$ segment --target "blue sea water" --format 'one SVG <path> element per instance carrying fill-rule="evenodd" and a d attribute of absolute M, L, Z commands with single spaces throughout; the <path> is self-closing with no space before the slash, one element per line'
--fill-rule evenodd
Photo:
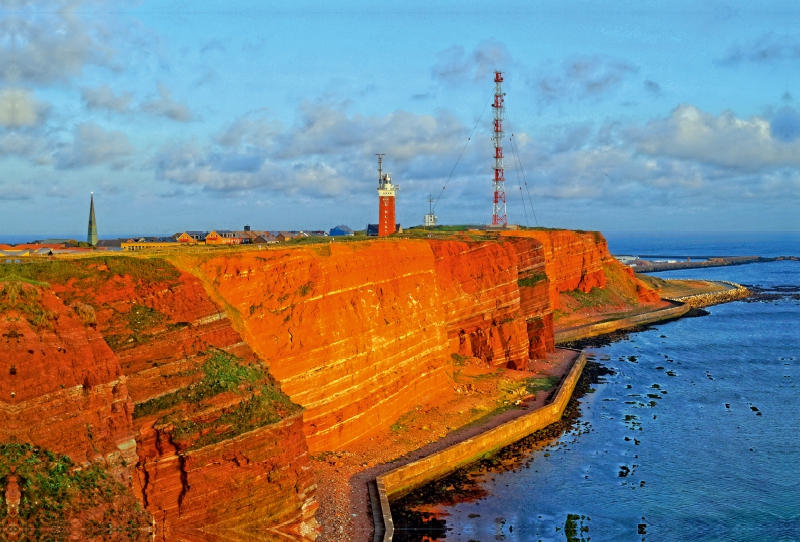
<path fill-rule="evenodd" d="M 602 363 L 616 372 L 581 400 L 582 416 L 576 429 L 545 448 L 532 453 L 530 468 L 495 474 L 485 484 L 489 497 L 443 508 L 449 530 L 445 540 L 565 541 L 570 540 L 615 541 L 800 541 L 800 388 L 800 300 L 787 296 L 773 301 L 730 303 L 709 308 L 710 316 L 683 319 L 655 326 L 607 346 L 588 349 Z M 658 274 L 663 278 L 701 278 L 730 280 L 772 290 L 782 286 L 800 286 L 800 262 L 786 261 L 730 267 L 684 270 Z M 712 241 L 728 255 L 736 243 L 744 254 L 800 253 L 782 239 L 758 252 L 742 240 Z M 568 514 L 578 514 L 578 531 L 570 539 L 564 529 Z M 610 242 L 648 247 L 634 239 L 622 240 L 610 236 Z M 666 239 L 663 246 L 681 248 Z M 709 245 L 698 243 L 699 249 L 707 252 Z"/>
<path fill-rule="evenodd" d="M 800 256 L 800 232 L 640 232 L 604 231 L 603 234 L 607 240 L 612 254 L 633 255 L 651 254 L 693 256 L 761 256 L 766 257 L 789 256 Z"/>

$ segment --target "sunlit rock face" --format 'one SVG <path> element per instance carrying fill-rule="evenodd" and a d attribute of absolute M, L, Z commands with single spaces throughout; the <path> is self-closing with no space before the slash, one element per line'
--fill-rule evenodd
<path fill-rule="evenodd" d="M 553 349 L 553 310 L 558 307 L 559 292 L 605 286 L 604 265 L 614 265 L 601 234 L 554 230 L 511 232 L 497 239 L 453 241 L 418 239 L 342 243 L 244 252 L 186 263 L 233 313 L 235 324 L 249 345 L 264 359 L 285 393 L 306 409 L 304 428 L 311 451 L 337 449 L 379 427 L 385 427 L 424 398 L 450 390 L 448 371 L 451 353 L 477 357 L 488 364 L 524 369 L 531 358 L 540 358 Z"/>

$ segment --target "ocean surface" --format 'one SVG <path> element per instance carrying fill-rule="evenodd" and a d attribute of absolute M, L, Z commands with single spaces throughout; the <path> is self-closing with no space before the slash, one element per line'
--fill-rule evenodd
<path fill-rule="evenodd" d="M 684 256 L 761 256 L 766 257 L 789 256 L 800 256 L 800 232 L 642 232 L 602 231 L 603 235 L 608 240 L 610 253 L 620 255 L 643 255 L 650 254 Z"/>
<path fill-rule="evenodd" d="M 722 279 L 762 287 L 762 301 L 729 303 L 708 308 L 710 315 L 657 325 L 606 346 L 588 348 L 598 361 L 615 371 L 581 400 L 582 415 L 575 429 L 544 448 L 531 453 L 531 467 L 492 475 L 483 485 L 489 496 L 440 508 L 448 530 L 443 540 L 478 541 L 506 540 L 511 541 L 794 541 L 800 540 L 800 335 L 800 262 L 784 261 L 749 265 L 658 273 L 658 277 Z M 696 242 L 696 249 L 727 254 L 799 254 L 798 246 L 785 239 L 711 239 L 713 245 Z M 646 240 L 608 236 L 611 246 L 649 250 Z M 687 249 L 677 239 L 659 239 L 658 251 Z M 565 529 L 571 513 L 574 529 Z"/>

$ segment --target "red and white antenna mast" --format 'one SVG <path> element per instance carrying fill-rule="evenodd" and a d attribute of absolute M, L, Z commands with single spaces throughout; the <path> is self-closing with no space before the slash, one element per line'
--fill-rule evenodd
<path fill-rule="evenodd" d="M 504 168 L 502 142 L 504 135 L 502 125 L 505 116 L 504 99 L 504 94 L 502 90 L 502 83 L 503 81 L 502 72 L 496 70 L 494 79 L 495 85 L 495 89 L 494 102 L 492 106 L 494 111 L 494 132 L 492 138 L 494 142 L 495 151 L 493 208 L 492 223 L 493 226 L 507 226 L 506 199 L 504 184 L 505 180 L 504 175 Z"/>

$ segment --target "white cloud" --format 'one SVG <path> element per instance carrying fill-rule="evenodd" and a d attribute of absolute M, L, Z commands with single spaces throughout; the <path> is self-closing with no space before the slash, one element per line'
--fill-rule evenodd
<path fill-rule="evenodd" d="M 385 152 L 396 170 L 400 170 L 411 176 L 409 180 L 441 176 L 457 157 L 466 136 L 466 128 L 449 113 L 443 112 L 433 116 L 399 111 L 383 116 L 348 115 L 343 109 L 317 104 L 305 104 L 301 109 L 299 122 L 287 130 L 260 110 L 238 119 L 214 138 L 213 144 L 203 145 L 195 143 L 168 146 L 161 150 L 156 160 L 157 177 L 181 184 L 197 185 L 212 190 L 243 190 L 259 187 L 286 193 L 300 193 L 315 197 L 329 197 L 344 194 L 374 182 L 374 153 Z"/>
<path fill-rule="evenodd" d="M 779 120 L 786 120 L 783 137 L 776 137 L 770 121 L 764 117 L 754 116 L 748 119 L 740 119 L 730 111 L 724 111 L 716 116 L 689 104 L 681 104 L 673 110 L 669 117 L 652 121 L 643 126 L 630 128 L 625 135 L 630 142 L 634 144 L 639 153 L 655 156 L 665 156 L 696 161 L 715 166 L 753 171 L 759 171 L 775 167 L 800 166 L 800 144 L 795 135 L 790 137 L 790 129 L 796 133 L 797 128 L 790 125 L 791 119 L 783 109 Z"/>
<path fill-rule="evenodd" d="M 0 49 L 0 80 L 16 84 L 50 84 L 79 75 L 88 64 L 110 67 L 114 56 L 113 50 L 105 43 L 102 25 L 96 20 L 91 24 L 79 18 L 76 6 L 66 2 L 48 1 L 41 3 L 24 4 L 8 11 L 0 20 L 0 38 L 5 44 Z"/>
<path fill-rule="evenodd" d="M 122 113 L 128 111 L 132 100 L 132 94 L 128 92 L 121 92 L 118 96 L 109 85 L 101 85 L 97 87 L 83 87 L 81 90 L 82 98 L 88 109 L 107 110 Z"/>
<path fill-rule="evenodd" d="M 432 78 L 454 85 L 470 82 L 481 82 L 486 83 L 492 80 L 494 70 L 504 71 L 511 67 L 513 60 L 510 53 L 504 43 L 493 40 L 486 40 L 477 45 L 471 52 L 467 53 L 464 47 L 460 45 L 454 45 L 438 53 L 438 60 L 431 70 Z"/>
<path fill-rule="evenodd" d="M 188 122 L 194 119 L 194 116 L 187 105 L 177 102 L 170 97 L 170 92 L 163 84 L 158 83 L 158 98 L 146 101 L 141 104 L 142 111 L 174 120 L 180 122 Z"/>
<path fill-rule="evenodd" d="M 33 93 L 22 89 L 3 89 L 0 93 L 0 126 L 10 128 L 35 126 L 41 122 L 43 117 L 49 106 L 34 99 Z"/>
<path fill-rule="evenodd" d="M 56 167 L 66 169 L 100 165 L 106 165 L 116 169 L 124 166 L 136 150 L 123 132 L 107 130 L 92 122 L 79 124 L 75 129 L 73 140 L 55 153 Z"/>

